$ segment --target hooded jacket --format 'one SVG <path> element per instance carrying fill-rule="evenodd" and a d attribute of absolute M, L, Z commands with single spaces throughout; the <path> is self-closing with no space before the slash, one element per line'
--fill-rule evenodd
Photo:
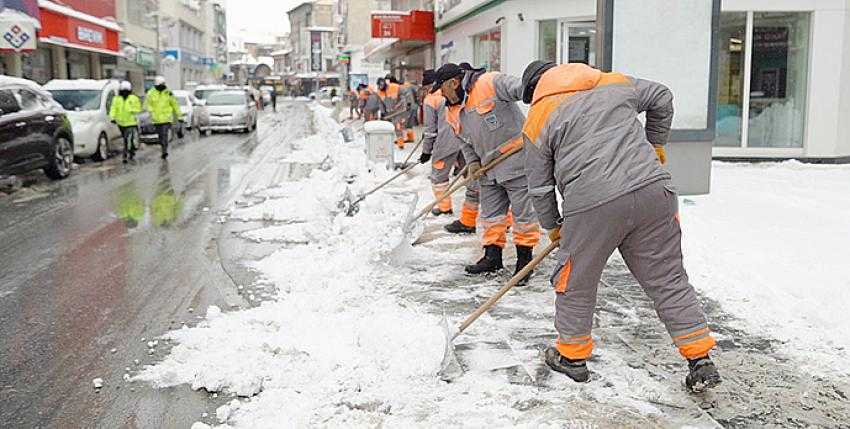
<path fill-rule="evenodd" d="M 534 92 L 532 103 L 523 131 L 527 155 L 526 164 L 529 191 L 542 226 L 547 229 L 555 228 L 560 217 L 555 192 L 556 185 L 563 198 L 563 217 L 599 206 L 656 181 L 669 180 L 670 176 L 658 161 L 652 144 L 667 144 L 673 117 L 673 97 L 671 91 L 660 83 L 625 76 L 619 73 L 604 73 L 583 64 L 564 64 L 554 67 L 543 74 Z M 641 124 L 637 116 L 646 111 L 646 126 Z"/>
<path fill-rule="evenodd" d="M 438 161 L 446 158 L 457 153 L 460 149 L 461 141 L 452 129 L 446 118 L 447 112 L 446 100 L 438 90 L 437 92 L 427 94 L 424 100 L 424 106 L 423 153 L 427 153 L 432 155 L 433 160 Z"/>
<path fill-rule="evenodd" d="M 130 127 L 138 125 L 136 114 L 141 113 L 142 107 L 139 97 L 133 94 L 129 94 L 126 98 L 119 95 L 112 98 L 112 102 L 109 113 L 110 118 L 117 123 L 118 126 L 123 127 Z"/>
<path fill-rule="evenodd" d="M 516 103 L 522 99 L 523 90 L 521 80 L 516 77 L 495 72 L 471 71 L 464 77 L 463 84 L 468 94 L 462 106 L 449 106 L 446 118 L 463 142 L 462 147 L 463 155 L 467 162 L 478 162 L 485 165 L 515 147 L 523 145 L 522 128 L 525 118 Z M 525 175 L 524 162 L 525 156 L 524 149 L 511 156 L 488 172 L 481 179 L 482 184 L 507 181 Z"/>
<path fill-rule="evenodd" d="M 180 119 L 183 117 L 175 97 L 168 88 L 162 91 L 152 87 L 147 93 L 144 102 L 144 106 L 145 110 L 149 111 L 151 115 L 151 119 L 154 124 L 162 124 L 174 122 L 175 118 Z"/>

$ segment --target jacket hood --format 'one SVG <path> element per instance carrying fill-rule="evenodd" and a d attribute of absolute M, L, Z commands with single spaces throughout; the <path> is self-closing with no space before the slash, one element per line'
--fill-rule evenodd
<path fill-rule="evenodd" d="M 532 104 L 547 96 L 563 93 L 587 90 L 596 87 L 602 76 L 602 72 L 587 65 L 579 63 L 570 63 L 556 66 L 546 71 L 540 79 L 534 92 Z"/>

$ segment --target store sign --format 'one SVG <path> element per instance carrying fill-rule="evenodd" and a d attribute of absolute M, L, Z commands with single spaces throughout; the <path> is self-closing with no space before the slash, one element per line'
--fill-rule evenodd
<path fill-rule="evenodd" d="M 373 13 L 371 16 L 371 32 L 373 38 L 397 38 L 401 40 L 435 41 L 434 16 L 433 12 L 418 10 L 413 10 L 405 13 Z"/>
<path fill-rule="evenodd" d="M 136 58 L 136 62 L 141 65 L 145 68 L 152 68 L 155 63 L 155 55 L 153 51 L 148 49 L 140 48 L 137 52 Z"/>
<path fill-rule="evenodd" d="M 0 50 L 9 50 L 17 52 L 36 50 L 36 31 L 34 25 L 30 23 L 21 22 L 17 23 L 13 22 L 3 22 L 0 26 L 0 33 L 2 33 L 2 41 L 0 41 Z"/>
<path fill-rule="evenodd" d="M 88 43 L 96 45 L 100 45 L 104 43 L 104 33 L 98 30 L 82 26 L 77 26 L 77 38 L 79 41 Z"/>
<path fill-rule="evenodd" d="M 311 71 L 322 71 L 322 33 L 317 31 L 310 31 L 311 39 Z"/>

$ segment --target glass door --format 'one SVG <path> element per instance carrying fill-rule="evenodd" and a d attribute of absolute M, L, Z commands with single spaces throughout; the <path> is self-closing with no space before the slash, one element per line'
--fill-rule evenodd
<path fill-rule="evenodd" d="M 563 21 L 561 24 L 561 41 L 559 51 L 560 63 L 581 63 L 596 66 L 596 30 L 594 22 L 577 22 Z"/>

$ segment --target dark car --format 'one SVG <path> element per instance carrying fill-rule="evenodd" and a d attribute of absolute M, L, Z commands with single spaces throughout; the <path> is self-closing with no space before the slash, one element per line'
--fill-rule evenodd
<path fill-rule="evenodd" d="M 0 76 L 0 175 L 19 174 L 41 168 L 49 178 L 56 180 L 65 178 L 70 174 L 73 161 L 73 130 L 62 106 L 55 102 L 49 94 L 33 82 L 22 79 Z"/>

